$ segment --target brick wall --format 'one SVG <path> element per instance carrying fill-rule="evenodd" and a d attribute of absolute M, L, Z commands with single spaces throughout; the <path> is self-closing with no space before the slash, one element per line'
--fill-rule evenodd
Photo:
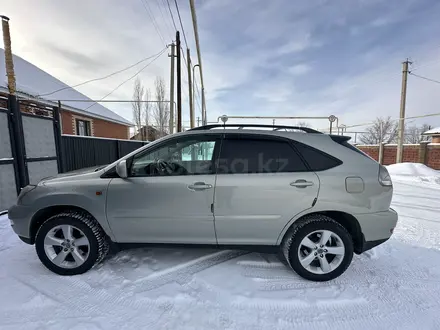
<path fill-rule="evenodd" d="M 129 128 L 126 126 L 98 119 L 94 119 L 94 136 L 121 139 L 129 139 Z"/>
<path fill-rule="evenodd" d="M 62 133 L 65 134 L 76 135 L 76 119 L 86 120 L 90 122 L 91 134 L 96 137 L 112 138 L 121 139 L 129 139 L 129 127 L 119 124 L 108 121 L 76 114 L 65 110 L 61 110 Z"/>
<path fill-rule="evenodd" d="M 440 144 L 434 144 L 430 143 L 432 144 L 427 144 L 426 150 L 426 154 L 424 158 L 423 155 L 423 145 L 404 145 L 403 150 L 403 162 L 412 162 L 416 163 L 423 162 L 423 158 L 426 165 L 434 169 L 440 170 Z M 383 152 L 383 165 L 389 165 L 396 163 L 397 145 L 384 145 Z M 364 152 L 377 161 L 379 160 L 379 145 L 358 145 L 357 147 Z"/>
<path fill-rule="evenodd" d="M 368 146 L 356 146 L 368 155 L 377 161 L 379 160 L 379 147 L 375 145 Z"/>
<path fill-rule="evenodd" d="M 62 134 L 66 134 L 75 135 L 76 133 L 72 124 L 73 117 L 71 112 L 63 111 L 61 111 L 60 116 L 61 116 L 62 130 Z"/>
<path fill-rule="evenodd" d="M 432 168 L 439 170 L 440 168 L 440 144 L 428 144 L 427 148 L 426 165 Z"/>

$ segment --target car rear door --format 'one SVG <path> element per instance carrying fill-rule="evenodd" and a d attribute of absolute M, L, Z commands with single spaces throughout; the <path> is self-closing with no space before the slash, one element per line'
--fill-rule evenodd
<path fill-rule="evenodd" d="M 218 244 L 258 244 L 269 245 L 276 244 L 277 238 L 289 220 L 297 214 L 312 207 L 319 190 L 319 178 L 314 172 L 309 170 L 287 139 L 264 135 L 236 134 L 226 134 L 223 141 L 219 157 L 214 202 L 214 209 L 215 225 Z"/>

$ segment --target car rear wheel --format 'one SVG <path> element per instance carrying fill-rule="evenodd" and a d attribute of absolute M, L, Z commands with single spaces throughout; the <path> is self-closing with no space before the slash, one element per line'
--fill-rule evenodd
<path fill-rule="evenodd" d="M 293 226 L 291 230 L 287 233 L 282 245 L 282 251 L 291 268 L 303 278 L 314 281 L 326 281 L 334 279 L 344 273 L 350 264 L 353 256 L 353 244 L 352 237 L 342 225 L 329 217 L 318 214 L 305 217 Z"/>
<path fill-rule="evenodd" d="M 108 252 L 109 246 L 105 233 L 95 219 L 87 213 L 79 212 L 65 212 L 56 215 L 47 220 L 39 229 L 36 236 L 36 251 L 39 258 L 44 265 L 50 270 L 60 275 L 73 275 L 82 274 L 104 259 Z"/>

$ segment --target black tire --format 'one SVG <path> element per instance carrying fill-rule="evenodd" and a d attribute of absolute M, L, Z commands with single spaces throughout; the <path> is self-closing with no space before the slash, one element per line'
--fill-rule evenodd
<path fill-rule="evenodd" d="M 353 241 L 351 236 L 343 226 L 331 218 L 320 214 L 307 216 L 295 223 L 285 236 L 281 246 L 281 250 L 290 267 L 299 275 L 307 280 L 316 281 L 328 281 L 334 279 L 343 274 L 350 264 L 353 256 Z M 298 255 L 299 246 L 302 240 L 309 234 L 318 230 L 328 230 L 333 232 L 339 236 L 344 244 L 345 250 L 345 254 L 341 263 L 335 269 L 328 273 L 322 274 L 316 274 L 309 271 L 301 265 Z"/>
<path fill-rule="evenodd" d="M 42 263 L 50 270 L 55 273 L 61 275 L 78 275 L 86 272 L 105 258 L 109 250 L 109 244 L 107 236 L 97 221 L 92 216 L 87 213 L 78 211 L 68 211 L 53 216 L 43 223 L 36 234 L 35 245 L 37 254 Z M 65 268 L 57 266 L 48 258 L 44 249 L 44 241 L 47 233 L 53 228 L 59 225 L 71 225 L 81 230 L 87 238 L 90 246 L 88 256 L 84 263 L 77 267 L 73 268 Z"/>

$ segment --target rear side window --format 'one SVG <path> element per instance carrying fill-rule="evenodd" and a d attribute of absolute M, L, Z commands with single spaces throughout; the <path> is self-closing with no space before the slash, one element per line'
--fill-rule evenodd
<path fill-rule="evenodd" d="M 302 160 L 288 142 L 275 140 L 264 139 L 228 138 L 223 141 L 220 154 L 218 166 L 218 174 L 265 173 L 298 172 L 307 171 L 307 168 Z"/>
<path fill-rule="evenodd" d="M 321 151 L 309 146 L 303 144 L 295 141 L 295 146 L 304 159 L 307 163 L 312 171 L 321 171 L 329 169 L 337 166 L 343 163 L 340 160 Z"/>

